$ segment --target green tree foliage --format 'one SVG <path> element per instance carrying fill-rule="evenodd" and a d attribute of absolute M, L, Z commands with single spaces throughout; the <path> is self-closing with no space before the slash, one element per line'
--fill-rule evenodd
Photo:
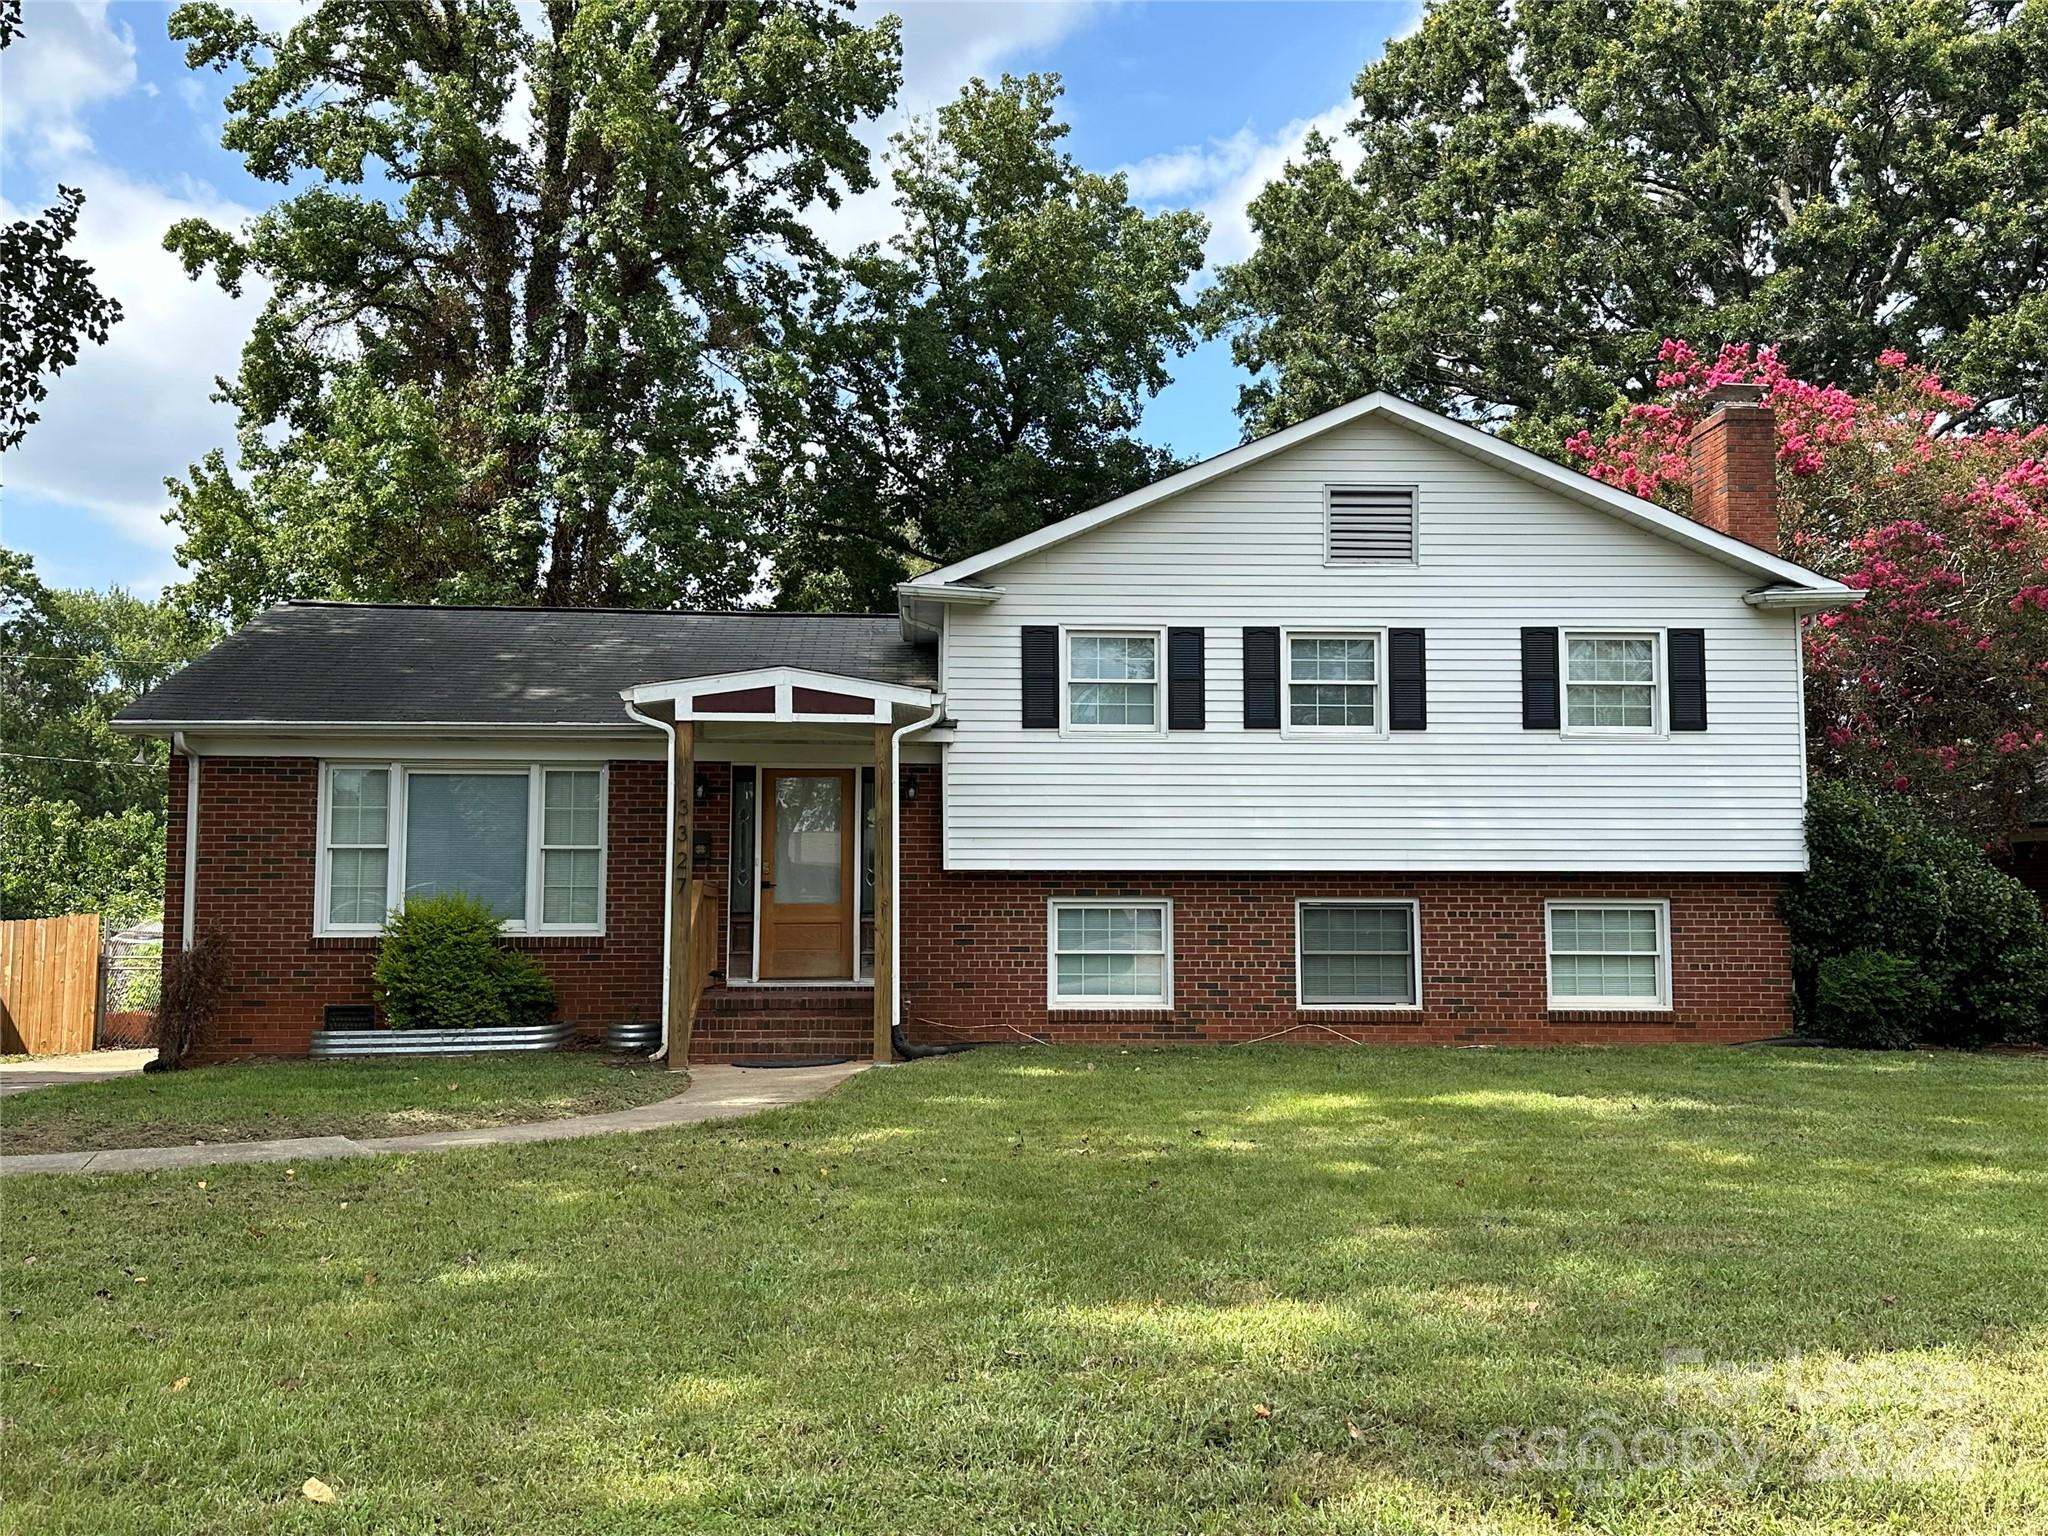
<path fill-rule="evenodd" d="M 893 179 L 903 227 L 885 249 L 870 245 L 820 282 L 808 323 L 798 328 L 778 397 L 764 396 L 760 475 L 779 537 L 775 554 L 784 601 L 800 606 L 887 607 L 895 583 L 1121 494 L 1174 467 L 1170 457 L 1133 436 L 1143 401 L 1167 382 L 1166 359 L 1193 344 L 1192 314 L 1180 291 L 1200 266 L 1206 222 L 1189 211 L 1147 215 L 1130 205 L 1124 178 L 1087 173 L 1063 150 L 1056 75 L 970 82 L 958 98 L 895 139 Z"/>
<path fill-rule="evenodd" d="M 116 588 L 101 592 L 51 589 L 41 582 L 27 557 L 0 549 L 0 804 L 0 913 L 12 918 L 97 910 L 117 926 L 161 908 L 165 799 L 165 746 L 116 735 L 109 722 L 119 709 L 206 648 L 217 633 L 170 602 L 147 602 Z"/>
<path fill-rule="evenodd" d="M 2048 8 L 2015 0 L 1697 0 L 1615 5 L 1606 0 L 1435 0 L 1415 35 L 1394 41 L 1356 80 L 1355 175 L 1320 138 L 1251 204 L 1259 250 L 1220 277 L 1210 315 L 1257 378 L 1240 395 L 1247 427 L 1269 431 L 1380 387 L 1483 420 L 1510 419 L 1512 436 L 1550 452 L 1568 427 L 1654 390 L 1658 341 L 1679 334 L 1706 345 L 1775 338 L 1791 371 L 1859 390 L 1871 381 L 1871 360 L 1891 346 L 1925 358 L 1991 408 L 2015 402 L 2038 418 L 2048 401 L 2048 245 L 2040 237 L 2048 180 Z"/>
<path fill-rule="evenodd" d="M 1790 935 L 1798 1011 L 1804 1023 L 1846 1043 L 1893 1047 L 1916 1039 L 1948 1046 L 2040 1039 L 2048 1025 L 2048 920 L 2026 886 L 1996 869 L 1972 843 L 1936 827 L 1908 802 L 1830 779 L 1813 780 L 1806 819 L 1810 868 L 1782 903 Z"/>
<path fill-rule="evenodd" d="M 231 73 L 223 141 L 257 178 L 294 190 L 239 232 L 185 220 L 165 240 L 195 277 L 208 271 L 228 292 L 259 283 L 268 296 L 226 397 L 239 410 L 238 467 L 218 449 L 171 488 L 196 603 L 237 618 L 284 595 L 449 601 L 719 603 L 744 596 L 758 568 L 733 444 L 751 379 L 769 365 L 784 316 L 825 254 L 802 215 L 872 181 L 855 127 L 888 104 L 899 76 L 895 21 L 857 28 L 835 0 L 541 0 L 531 30 L 514 0 L 326 0 L 282 32 L 267 32 L 230 4 L 194 0 L 170 17 L 191 66 Z"/>
<path fill-rule="evenodd" d="M 38 417 L 36 407 L 47 395 L 46 379 L 76 362 L 81 339 L 102 345 L 122 312 L 120 304 L 95 286 L 90 266 L 64 251 L 73 239 L 85 195 L 77 188 L 59 185 L 58 202 L 37 217 L 0 224 L 0 452 L 17 446 Z M 0 0 L 0 50 L 21 35 L 22 0 Z"/>

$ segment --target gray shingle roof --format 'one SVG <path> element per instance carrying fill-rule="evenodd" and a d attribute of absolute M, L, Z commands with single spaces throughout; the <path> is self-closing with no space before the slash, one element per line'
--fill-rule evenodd
<path fill-rule="evenodd" d="M 242 722 L 325 724 L 628 725 L 618 693 L 634 685 L 783 665 L 901 686 L 935 687 L 935 651 L 902 639 L 897 616 L 484 608 L 293 602 L 265 612 L 120 713 L 118 721 L 133 726 Z"/>

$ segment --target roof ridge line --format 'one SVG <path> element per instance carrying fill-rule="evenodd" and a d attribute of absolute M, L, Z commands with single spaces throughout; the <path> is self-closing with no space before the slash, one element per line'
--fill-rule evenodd
<path fill-rule="evenodd" d="M 856 618 L 895 621 L 898 615 L 892 611 L 864 610 L 809 610 L 772 608 L 684 609 L 594 605 L 552 606 L 521 604 L 462 604 L 365 600 L 284 598 L 262 612 L 279 609 L 321 607 L 399 611 L 468 612 L 500 612 L 537 614 L 598 614 L 685 617 L 840 618 Z"/>

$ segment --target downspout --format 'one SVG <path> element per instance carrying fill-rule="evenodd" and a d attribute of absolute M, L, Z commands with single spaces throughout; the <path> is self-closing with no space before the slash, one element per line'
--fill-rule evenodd
<path fill-rule="evenodd" d="M 891 842 L 890 873 L 890 1036 L 899 1053 L 910 1054 L 902 1028 L 902 979 L 900 956 L 903 913 L 901 902 L 901 808 L 903 799 L 900 760 L 901 746 L 906 736 L 936 724 L 944 716 L 945 700 L 941 694 L 929 715 L 893 731 L 890 746 L 890 788 L 893 801 L 890 819 Z"/>
<path fill-rule="evenodd" d="M 644 714 L 628 700 L 624 711 L 634 720 L 662 731 L 666 737 L 667 789 L 665 800 L 665 861 L 659 1035 L 658 1045 L 647 1059 L 664 1060 L 668 1051 L 671 974 L 671 950 L 673 934 L 673 906 L 675 895 L 676 807 L 676 752 L 674 723 Z"/>
<path fill-rule="evenodd" d="M 181 926 L 181 950 L 190 952 L 195 940 L 197 849 L 200 794 L 200 757 L 192 748 L 183 731 L 173 731 L 172 748 L 187 760 L 187 772 Z"/>

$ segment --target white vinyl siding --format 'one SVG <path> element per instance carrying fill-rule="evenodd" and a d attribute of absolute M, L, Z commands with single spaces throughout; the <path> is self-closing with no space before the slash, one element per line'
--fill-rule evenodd
<path fill-rule="evenodd" d="M 1377 633 L 1287 633 L 1283 637 L 1284 726 L 1290 731 L 1377 731 L 1383 721 L 1383 650 Z"/>
<path fill-rule="evenodd" d="M 944 865 L 959 870 L 1169 871 L 1799 872 L 1803 867 L 1803 741 L 1795 617 L 1745 605 L 1750 575 L 1429 440 L 1383 417 L 1354 424 L 979 577 L 1004 592 L 995 603 L 947 608 L 942 680 L 955 733 L 945 752 Z M 1591 736 L 1521 729 L 1520 629 L 1533 624 L 1573 633 L 1655 634 L 1677 626 L 1703 629 L 1716 709 L 1713 732 Z M 1186 732 L 1028 731 L 1017 717 L 1022 625 L 1157 632 L 1178 624 L 1206 629 L 1206 729 Z M 1304 634 L 1414 626 L 1427 631 L 1429 729 L 1391 734 L 1244 730 L 1241 629 L 1255 625 Z M 1352 568 L 1324 563 L 1324 493 L 1330 484 L 1417 484 L 1425 559 L 1411 567 Z"/>
<path fill-rule="evenodd" d="M 1415 902 L 1315 900 L 1296 904 L 1297 1002 L 1301 1007 L 1412 1008 L 1419 1006 L 1419 957 L 1418 908 Z"/>
<path fill-rule="evenodd" d="M 1092 631 L 1068 631 L 1063 637 L 1063 685 L 1065 720 L 1069 729 L 1156 732 L 1161 724 L 1161 640 L 1158 632 Z"/>
<path fill-rule="evenodd" d="M 375 933 L 408 899 L 459 891 L 474 897 L 496 912 L 508 932 L 602 935 L 606 769 L 596 766 L 561 768 L 536 764 L 329 764 L 321 775 L 314 933 L 337 936 Z"/>
<path fill-rule="evenodd" d="M 1161 901 L 1119 902 L 1056 900 L 1049 904 L 1049 1003 L 1055 1007 L 1115 1008 L 1171 1006 L 1171 904 Z"/>
<path fill-rule="evenodd" d="M 1564 634 L 1564 725 L 1566 732 L 1591 734 L 1656 733 L 1663 715 L 1660 705 L 1660 636 L 1653 634 L 1592 634 L 1569 632 Z"/>
<path fill-rule="evenodd" d="M 1561 1009 L 1610 1008 L 1661 1009 L 1669 1007 L 1668 907 L 1664 903 L 1552 902 L 1545 905 L 1550 1007 Z"/>

